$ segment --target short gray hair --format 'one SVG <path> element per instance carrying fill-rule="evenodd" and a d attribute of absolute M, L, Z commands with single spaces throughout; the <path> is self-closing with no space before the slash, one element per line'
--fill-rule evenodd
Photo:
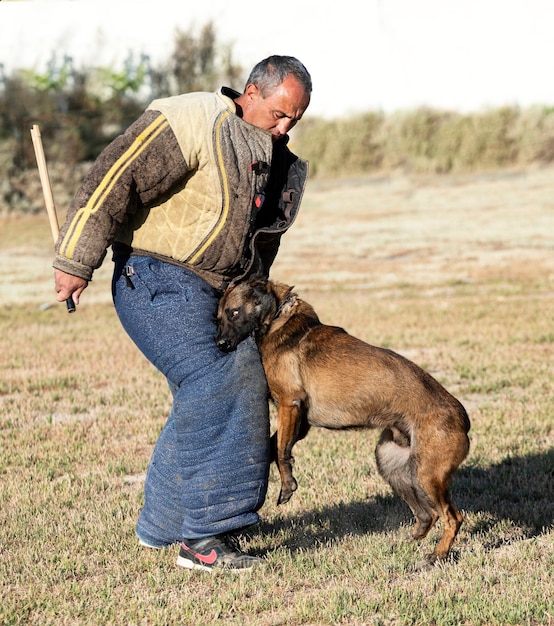
<path fill-rule="evenodd" d="M 272 55 L 256 64 L 252 70 L 247 80 L 246 85 L 253 84 L 257 86 L 263 98 L 269 95 L 290 75 L 294 76 L 303 88 L 307 95 L 311 95 L 312 89 L 312 82 L 311 77 L 307 69 L 299 60 L 294 57 L 288 56 Z"/>

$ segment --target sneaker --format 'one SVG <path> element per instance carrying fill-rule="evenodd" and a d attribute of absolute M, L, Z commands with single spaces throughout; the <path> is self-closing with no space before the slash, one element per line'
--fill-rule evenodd
<path fill-rule="evenodd" d="M 189 540 L 185 540 L 181 543 L 179 555 L 177 561 L 177 565 L 190 569 L 196 569 L 206 571 L 223 568 L 236 571 L 243 571 L 251 569 L 259 565 L 263 562 L 261 558 L 248 555 L 240 550 L 237 538 L 229 533 L 211 537 Z"/>

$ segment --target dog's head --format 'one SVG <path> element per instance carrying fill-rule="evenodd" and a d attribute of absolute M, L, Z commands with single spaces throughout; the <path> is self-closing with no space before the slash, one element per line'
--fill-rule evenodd
<path fill-rule="evenodd" d="M 216 340 L 218 347 L 223 351 L 228 352 L 234 350 L 240 342 L 250 335 L 254 335 L 258 344 L 265 335 L 278 310 L 282 300 L 286 295 L 281 299 L 279 287 L 285 287 L 288 294 L 292 288 L 266 280 L 252 279 L 252 280 L 234 285 L 228 288 L 220 299 L 217 316 L 218 330 Z"/>

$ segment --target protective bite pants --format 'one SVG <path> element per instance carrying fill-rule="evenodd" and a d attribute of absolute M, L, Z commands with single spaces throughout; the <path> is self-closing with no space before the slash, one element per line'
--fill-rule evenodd
<path fill-rule="evenodd" d="M 269 469 L 269 424 L 267 384 L 258 351 L 252 339 L 242 342 L 234 353 L 223 354 L 215 344 L 218 293 L 191 271 L 148 257 L 132 256 L 124 260 L 116 260 L 113 281 L 113 299 L 121 324 L 143 354 L 166 377 L 173 396 L 172 409 L 153 451 L 145 482 L 145 501 L 136 528 L 138 536 L 150 545 L 161 546 L 172 544 L 184 538 L 199 538 L 236 530 L 256 523 L 266 495 Z"/>

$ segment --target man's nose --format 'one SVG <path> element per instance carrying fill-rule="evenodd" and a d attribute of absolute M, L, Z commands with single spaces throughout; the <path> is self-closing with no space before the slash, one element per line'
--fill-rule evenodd
<path fill-rule="evenodd" d="M 287 118 L 282 118 L 279 122 L 277 126 L 277 129 L 281 136 L 282 135 L 286 135 L 291 129 L 294 125 L 295 123 L 294 121 Z"/>

